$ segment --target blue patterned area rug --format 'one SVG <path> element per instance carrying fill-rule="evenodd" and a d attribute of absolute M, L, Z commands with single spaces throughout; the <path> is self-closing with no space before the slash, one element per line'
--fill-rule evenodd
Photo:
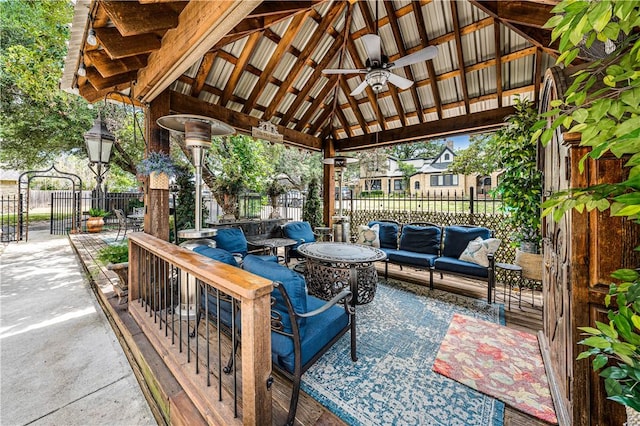
<path fill-rule="evenodd" d="M 374 299 L 370 304 L 357 307 L 357 362 L 352 362 L 349 353 L 349 332 L 303 375 L 302 389 L 350 425 L 486 425 L 503 426 L 504 408 L 503 403 L 432 371 L 434 360 L 454 314 L 458 313 L 496 323 L 504 324 L 503 305 L 488 305 L 482 300 L 473 299 L 394 280 L 388 280 L 388 284 L 380 283 Z"/>

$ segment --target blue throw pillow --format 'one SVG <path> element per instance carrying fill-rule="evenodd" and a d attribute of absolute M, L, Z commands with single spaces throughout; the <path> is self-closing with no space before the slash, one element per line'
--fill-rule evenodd
<path fill-rule="evenodd" d="M 315 242 L 315 236 L 309 222 L 289 222 L 283 226 L 283 232 L 286 237 L 298 241 L 298 243 L 291 248 L 297 248 L 300 244 L 305 243 Z"/>
<path fill-rule="evenodd" d="M 280 264 L 272 262 L 265 261 L 254 255 L 247 255 L 243 262 L 243 269 L 264 278 L 282 283 L 288 295 L 295 312 L 300 313 L 307 313 L 307 298 L 305 280 L 301 275 Z M 281 314 L 284 328 L 286 332 L 290 333 L 292 329 L 287 307 L 281 294 L 278 289 L 274 289 L 271 296 L 275 298 L 275 303 L 271 308 Z M 298 323 L 301 337 L 304 337 L 304 330 L 306 323 L 306 318 L 299 318 Z"/>
<path fill-rule="evenodd" d="M 231 253 L 237 253 L 244 257 L 248 251 L 247 240 L 242 230 L 238 228 L 223 228 L 217 230 L 217 234 L 214 238 L 216 242 L 217 247 L 225 250 Z"/>
<path fill-rule="evenodd" d="M 439 254 L 441 234 L 441 228 L 433 226 L 404 225 L 402 229 L 399 248 L 402 250 L 426 254 Z"/>
<path fill-rule="evenodd" d="M 386 248 L 397 249 L 398 245 L 398 225 L 394 223 L 390 222 L 378 221 L 372 221 L 368 223 L 369 228 L 370 227 L 376 224 L 378 224 L 380 228 L 379 230 L 380 248 Z"/>
<path fill-rule="evenodd" d="M 199 246 L 195 248 L 194 247 L 193 251 L 223 263 L 237 267 L 238 265 L 233 255 L 229 252 L 223 249 L 219 248 L 214 248 L 207 246 Z"/>
<path fill-rule="evenodd" d="M 447 226 L 444 230 L 444 240 L 442 256 L 451 257 L 458 259 L 470 242 L 479 237 L 480 237 L 484 240 L 491 237 L 491 232 L 488 228 L 479 227 Z"/>

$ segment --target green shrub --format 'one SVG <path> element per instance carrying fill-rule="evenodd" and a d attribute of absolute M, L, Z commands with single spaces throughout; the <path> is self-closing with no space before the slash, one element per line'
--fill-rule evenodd
<path fill-rule="evenodd" d="M 103 217 L 109 215 L 109 212 L 99 208 L 93 208 L 89 209 L 88 213 L 90 217 Z"/>
<path fill-rule="evenodd" d="M 121 243 L 114 245 L 110 245 L 99 250 L 98 253 L 98 260 L 105 264 L 112 263 L 114 264 L 119 263 L 128 262 L 128 243 Z"/>

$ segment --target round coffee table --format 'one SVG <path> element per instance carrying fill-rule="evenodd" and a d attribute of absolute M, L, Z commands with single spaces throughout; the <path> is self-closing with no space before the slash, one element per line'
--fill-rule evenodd
<path fill-rule="evenodd" d="M 377 272 L 373 262 L 384 260 L 387 256 L 382 250 L 369 246 L 339 242 L 315 242 L 300 245 L 297 250 L 301 254 L 307 258 L 305 277 L 309 293 L 324 300 L 330 300 L 344 288 L 348 285 L 354 295 L 352 304 L 366 304 L 373 300 L 377 286 Z"/>

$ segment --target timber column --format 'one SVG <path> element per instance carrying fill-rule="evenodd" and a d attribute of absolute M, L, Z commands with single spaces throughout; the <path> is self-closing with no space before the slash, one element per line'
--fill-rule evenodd
<path fill-rule="evenodd" d="M 323 216 L 325 224 L 331 228 L 333 224 L 331 222 L 332 218 L 335 214 L 335 168 L 333 163 L 329 164 L 324 164 L 323 189 L 323 197 L 324 201 L 323 206 Z M 335 148 L 333 138 L 327 137 L 323 142 L 323 149 L 324 159 L 335 157 Z"/>
<path fill-rule="evenodd" d="M 169 189 L 149 189 L 149 177 L 145 177 L 145 204 L 144 231 L 149 234 L 167 241 L 169 240 Z M 152 152 L 161 152 L 170 154 L 169 131 L 161 127 L 157 123 L 157 119 L 170 113 L 170 97 L 169 92 L 165 90 L 150 103 L 145 115 L 145 130 L 147 145 L 145 152 L 145 158 Z"/>

